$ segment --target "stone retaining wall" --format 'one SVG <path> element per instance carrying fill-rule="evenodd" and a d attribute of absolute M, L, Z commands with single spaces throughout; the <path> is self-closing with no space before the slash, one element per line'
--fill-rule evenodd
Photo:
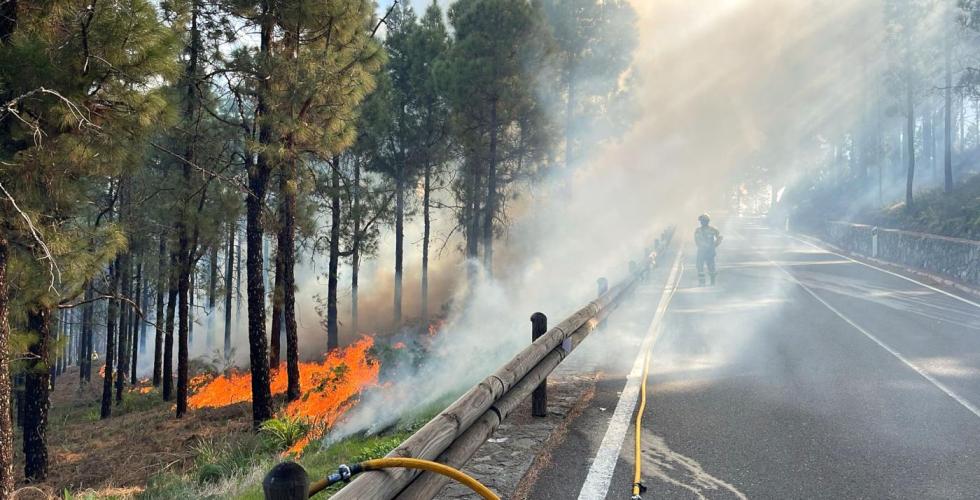
<path fill-rule="evenodd" d="M 923 233 L 891 229 L 886 229 L 840 221 L 829 221 L 818 228 L 819 237 L 832 244 L 849 251 L 893 263 L 918 269 L 962 282 L 973 287 L 980 287 L 980 241 L 947 237 Z M 875 234 L 877 234 L 877 253 L 874 247 Z"/>

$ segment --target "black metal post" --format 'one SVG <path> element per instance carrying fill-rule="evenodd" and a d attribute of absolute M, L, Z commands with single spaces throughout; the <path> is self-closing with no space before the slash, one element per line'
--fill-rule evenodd
<path fill-rule="evenodd" d="M 303 467 L 294 462 L 286 461 L 278 464 L 272 468 L 262 481 L 265 500 L 304 500 L 308 498 L 310 486 L 309 476 Z"/>
<path fill-rule="evenodd" d="M 532 394 L 532 415 L 535 417 L 547 417 L 547 379 L 545 379 L 535 388 Z M 546 315 L 540 312 L 536 312 L 530 318 L 532 325 L 532 342 L 536 340 L 547 332 L 547 319 Z"/>

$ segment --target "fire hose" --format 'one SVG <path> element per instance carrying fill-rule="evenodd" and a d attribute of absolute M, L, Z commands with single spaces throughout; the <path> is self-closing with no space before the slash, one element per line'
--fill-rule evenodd
<path fill-rule="evenodd" d="M 650 355 L 649 349 L 645 354 L 640 393 L 640 404 L 636 415 L 635 422 L 634 465 L 634 479 L 631 500 L 642 500 L 641 494 L 645 492 L 646 488 L 641 482 L 642 477 L 641 448 L 641 433 L 642 417 L 645 409 L 647 397 L 647 381 L 649 369 Z"/>
<path fill-rule="evenodd" d="M 331 474 L 326 478 L 311 484 L 309 492 L 309 498 L 336 483 L 349 481 L 353 476 L 366 471 L 380 470 L 388 468 L 407 468 L 428 471 L 446 476 L 466 486 L 481 496 L 484 500 L 499 500 L 499 497 L 488 488 L 470 476 L 455 468 L 433 461 L 411 458 L 381 458 L 362 462 L 352 465 L 341 465 L 336 472 Z"/>

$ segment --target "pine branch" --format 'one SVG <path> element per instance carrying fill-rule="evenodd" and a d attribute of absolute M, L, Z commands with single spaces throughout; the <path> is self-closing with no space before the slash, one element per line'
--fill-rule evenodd
<path fill-rule="evenodd" d="M 48 259 L 49 263 L 49 273 L 51 278 L 49 286 L 49 290 L 53 291 L 57 295 L 61 296 L 54 284 L 61 283 L 61 271 L 49 249 L 34 225 L 30 217 L 20 209 L 12 195 L 6 189 L 0 182 L 0 188 L 11 203 L 14 208 L 26 222 L 33 238 L 38 244 L 45 256 L 40 260 Z"/>

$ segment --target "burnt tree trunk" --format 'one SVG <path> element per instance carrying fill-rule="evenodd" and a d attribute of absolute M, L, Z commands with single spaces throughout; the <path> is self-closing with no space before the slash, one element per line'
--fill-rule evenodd
<path fill-rule="evenodd" d="M 50 403 L 50 375 L 51 371 L 49 367 L 51 310 L 43 307 L 30 310 L 28 317 L 28 330 L 38 337 L 29 347 L 28 352 L 30 357 L 26 369 L 25 392 L 25 410 L 23 426 L 23 448 L 25 463 L 25 478 L 32 483 L 45 481 L 48 469 L 48 459 L 46 437 L 48 414 Z"/>

